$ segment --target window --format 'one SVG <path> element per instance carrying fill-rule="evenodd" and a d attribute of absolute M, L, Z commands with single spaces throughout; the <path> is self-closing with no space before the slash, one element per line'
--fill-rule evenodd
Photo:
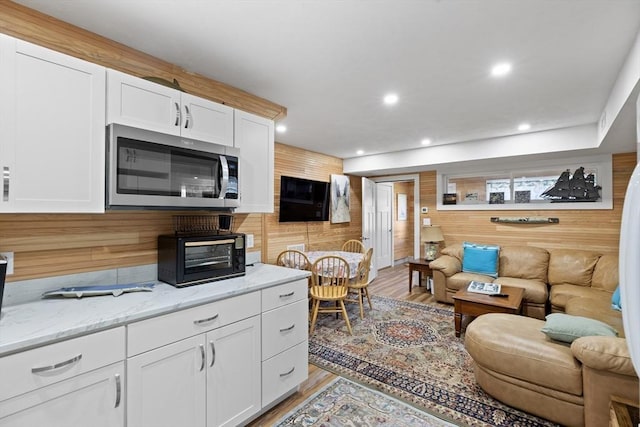
<path fill-rule="evenodd" d="M 460 174 L 459 170 L 451 173 L 444 172 L 438 175 L 438 208 L 463 210 L 482 209 L 611 209 L 611 156 L 599 156 L 595 158 L 572 159 L 563 163 L 558 160 L 531 163 L 523 167 L 514 166 L 512 170 L 496 172 L 479 171 Z"/>

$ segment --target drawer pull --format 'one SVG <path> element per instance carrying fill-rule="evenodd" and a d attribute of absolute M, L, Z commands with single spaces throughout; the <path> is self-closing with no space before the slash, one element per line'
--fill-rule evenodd
<path fill-rule="evenodd" d="M 218 318 L 219 314 L 217 314 L 213 316 L 208 318 L 197 320 L 196 319 L 193 323 L 197 325 L 204 323 L 206 323 L 214 320 Z"/>
<path fill-rule="evenodd" d="M 279 374 L 280 377 L 284 377 L 289 375 L 294 372 L 295 368 L 295 366 L 293 366 L 288 372 Z"/>
<path fill-rule="evenodd" d="M 205 366 L 205 352 L 204 345 L 200 344 L 199 347 L 200 347 L 201 355 L 201 366 L 199 371 L 203 371 Z"/>
<path fill-rule="evenodd" d="M 114 408 L 118 408 L 120 404 L 121 400 L 121 383 L 120 374 L 115 374 L 116 390 L 116 399 Z"/>
<path fill-rule="evenodd" d="M 286 294 L 282 294 L 278 296 L 281 298 L 284 298 L 289 297 L 294 295 L 295 293 L 293 290 L 292 292 Z"/>
<path fill-rule="evenodd" d="M 280 332 L 286 332 L 291 330 L 295 327 L 295 323 L 293 324 L 289 327 L 288 328 L 280 329 Z"/>
<path fill-rule="evenodd" d="M 212 352 L 212 358 L 211 362 L 209 366 L 212 367 L 213 367 L 215 362 L 216 356 L 215 345 L 213 341 L 210 341 L 210 344 Z"/>
<path fill-rule="evenodd" d="M 32 368 L 31 370 L 33 374 L 41 373 L 58 369 L 75 363 L 81 360 L 83 354 L 79 354 L 72 358 L 62 362 L 53 365 L 41 367 Z"/>

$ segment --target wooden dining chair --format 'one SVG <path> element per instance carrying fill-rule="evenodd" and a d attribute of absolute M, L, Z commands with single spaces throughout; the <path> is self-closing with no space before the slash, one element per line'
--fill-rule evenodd
<path fill-rule="evenodd" d="M 349 265 L 344 258 L 337 256 L 330 255 L 318 258 L 312 265 L 311 269 L 312 275 L 312 284 L 310 290 L 310 295 L 312 302 L 312 316 L 310 330 L 310 335 L 314 331 L 317 319 L 318 313 L 341 313 L 345 321 L 349 334 L 353 334 L 344 303 L 348 293 L 348 284 L 350 273 Z M 321 302 L 327 302 L 329 303 L 321 306 Z"/>
<path fill-rule="evenodd" d="M 278 256 L 276 261 L 276 265 L 292 268 L 303 270 L 310 270 L 311 264 L 307 256 L 303 252 L 296 250 L 283 250 Z"/>
<path fill-rule="evenodd" d="M 364 318 L 364 299 L 365 295 L 372 310 L 372 303 L 368 292 L 369 276 L 372 258 L 373 248 L 369 248 L 358 265 L 356 276 L 348 284 L 348 290 L 349 294 L 346 301 L 349 302 L 355 302 L 359 303 L 360 313 L 361 320 Z M 352 295 L 355 294 L 355 298 L 349 298 L 349 295 Z"/>
<path fill-rule="evenodd" d="M 365 248 L 362 242 L 358 240 L 353 239 L 345 242 L 342 246 L 341 250 L 345 252 L 365 253 Z"/>

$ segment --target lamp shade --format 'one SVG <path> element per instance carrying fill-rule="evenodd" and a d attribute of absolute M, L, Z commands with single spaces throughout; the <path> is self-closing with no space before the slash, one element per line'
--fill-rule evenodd
<path fill-rule="evenodd" d="M 431 226 L 426 226 L 422 227 L 421 238 L 422 242 L 438 242 L 445 241 L 441 230 L 441 226 L 433 225 Z"/>

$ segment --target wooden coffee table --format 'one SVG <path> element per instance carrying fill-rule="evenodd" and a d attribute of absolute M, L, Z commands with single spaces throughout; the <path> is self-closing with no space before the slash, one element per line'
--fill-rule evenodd
<path fill-rule="evenodd" d="M 524 290 L 521 288 L 501 286 L 501 294 L 505 294 L 509 297 L 498 297 L 472 292 L 468 292 L 466 288 L 460 290 L 453 296 L 454 302 L 455 324 L 455 336 L 460 338 L 462 323 L 462 317 L 465 315 L 476 317 L 483 314 L 492 313 L 504 313 L 519 314 L 521 311 Z"/>

